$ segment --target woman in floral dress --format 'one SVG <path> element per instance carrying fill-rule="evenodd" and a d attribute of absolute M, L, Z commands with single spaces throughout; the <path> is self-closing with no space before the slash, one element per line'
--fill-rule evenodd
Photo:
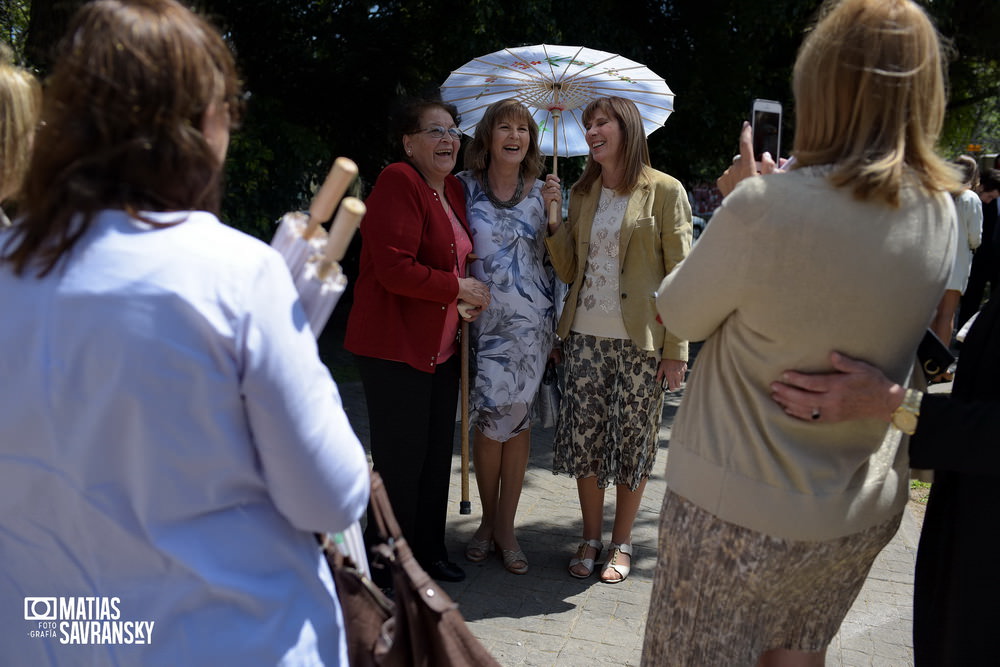
<path fill-rule="evenodd" d="M 529 565 L 514 533 L 514 520 L 529 455 L 531 410 L 554 339 L 553 279 L 544 263 L 545 212 L 547 204 L 542 195 L 542 181 L 536 179 L 542 168 L 537 126 L 524 106 L 512 98 L 492 104 L 483 117 L 465 154 L 466 170 L 457 175 L 464 185 L 476 260 L 469 263 L 470 275 L 490 285 L 491 303 L 471 326 L 471 343 L 476 371 L 471 396 L 474 468 L 483 509 L 481 524 L 466 549 L 466 558 L 474 563 L 484 561 L 494 546 L 500 551 L 506 570 L 516 574 L 526 574 Z"/>

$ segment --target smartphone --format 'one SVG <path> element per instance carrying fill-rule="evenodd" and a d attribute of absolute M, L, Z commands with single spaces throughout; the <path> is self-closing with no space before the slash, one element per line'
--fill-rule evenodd
<path fill-rule="evenodd" d="M 782 115 L 782 104 L 776 101 L 761 99 L 754 99 L 752 105 L 751 121 L 753 132 L 753 139 L 755 160 L 759 162 L 764 152 L 769 152 L 773 160 L 777 163 L 780 154 Z"/>

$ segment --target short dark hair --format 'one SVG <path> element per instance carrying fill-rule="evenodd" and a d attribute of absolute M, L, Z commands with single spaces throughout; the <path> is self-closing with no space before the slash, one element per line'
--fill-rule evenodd
<path fill-rule="evenodd" d="M 983 192 L 996 191 L 1000 192 L 1000 170 L 996 169 L 988 169 L 983 171 L 980 177 L 980 190 Z"/>
<path fill-rule="evenodd" d="M 420 130 L 420 119 L 424 112 L 430 109 L 439 108 L 444 110 L 450 115 L 457 126 L 461 118 L 455 105 L 447 103 L 435 98 L 409 98 L 402 101 L 397 108 L 393 116 L 392 129 L 392 139 L 398 150 L 402 153 L 401 139 L 406 135 L 411 134 Z"/>

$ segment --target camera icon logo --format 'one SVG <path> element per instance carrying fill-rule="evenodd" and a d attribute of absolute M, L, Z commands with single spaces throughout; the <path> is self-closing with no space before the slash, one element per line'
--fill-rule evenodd
<path fill-rule="evenodd" d="M 24 619 L 30 621 L 44 621 L 57 620 L 57 601 L 55 597 L 24 597 Z"/>

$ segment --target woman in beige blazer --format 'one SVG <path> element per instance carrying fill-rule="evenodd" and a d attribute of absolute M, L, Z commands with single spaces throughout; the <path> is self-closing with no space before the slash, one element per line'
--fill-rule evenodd
<path fill-rule="evenodd" d="M 604 492 L 611 483 L 616 486 L 616 507 L 609 554 L 600 579 L 608 584 L 623 581 L 631 570 L 631 531 L 658 446 L 664 388 L 679 389 L 687 369 L 687 343 L 669 334 L 657 320 L 654 293 L 662 279 L 685 257 L 691 245 L 691 213 L 687 195 L 678 180 L 651 168 L 641 117 L 632 101 L 614 97 L 597 99 L 586 108 L 583 117 L 591 150 L 584 172 L 571 191 L 567 223 L 550 222 L 546 242 L 557 276 L 570 285 L 557 333 L 563 341 L 566 387 L 555 437 L 554 472 L 576 476 L 583 519 L 583 539 L 569 565 L 570 575 L 581 579 L 591 575 L 602 548 Z M 550 175 L 546 188 L 559 189 L 557 178 Z"/>

